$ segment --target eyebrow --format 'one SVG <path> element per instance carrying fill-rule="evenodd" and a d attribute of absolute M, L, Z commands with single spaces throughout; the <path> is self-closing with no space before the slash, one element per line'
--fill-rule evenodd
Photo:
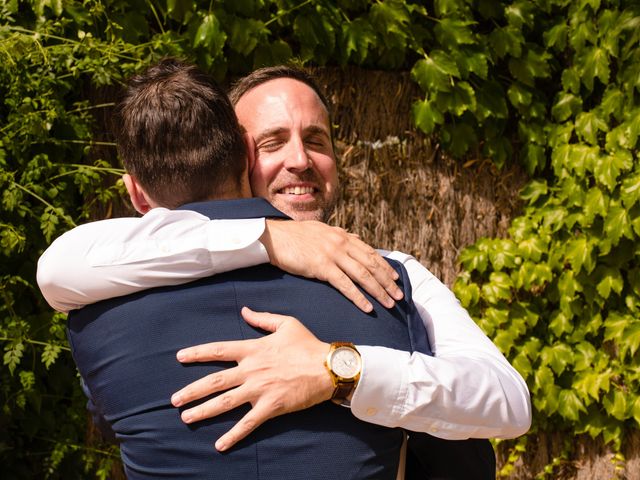
<path fill-rule="evenodd" d="M 257 144 L 266 138 L 282 135 L 284 133 L 286 133 L 287 129 L 283 127 L 277 127 L 268 129 L 261 132 L 254 138 L 254 142 Z"/>
<path fill-rule="evenodd" d="M 254 138 L 254 142 L 258 144 L 266 138 L 275 137 L 288 133 L 288 129 L 283 127 L 275 127 L 270 129 L 265 130 L 260 133 Z M 312 125 L 304 129 L 304 135 L 315 134 L 319 134 L 324 136 L 331 141 L 331 135 L 324 129 L 316 125 Z"/>
<path fill-rule="evenodd" d="M 325 129 L 320 127 L 316 125 L 312 125 L 305 129 L 304 133 L 307 134 L 319 134 L 323 135 L 329 139 L 330 141 L 331 137 L 330 134 Z"/>

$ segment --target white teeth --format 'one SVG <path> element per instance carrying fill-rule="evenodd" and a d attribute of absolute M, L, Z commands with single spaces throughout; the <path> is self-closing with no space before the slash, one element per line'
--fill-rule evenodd
<path fill-rule="evenodd" d="M 313 187 L 303 187 L 298 186 L 294 187 L 287 187 L 282 190 L 282 193 L 287 194 L 292 194 L 297 195 L 308 194 L 313 193 L 314 190 Z"/>

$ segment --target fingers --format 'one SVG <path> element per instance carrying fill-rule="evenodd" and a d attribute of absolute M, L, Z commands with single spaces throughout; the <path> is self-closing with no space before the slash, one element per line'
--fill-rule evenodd
<path fill-rule="evenodd" d="M 253 340 L 240 340 L 236 341 L 213 342 L 190 347 L 179 350 L 176 355 L 177 359 L 182 363 L 186 363 L 212 361 L 236 361 L 246 355 L 246 353 L 251 351 Z"/>
<path fill-rule="evenodd" d="M 240 387 L 230 390 L 191 408 L 184 410 L 181 414 L 182 421 L 188 424 L 200 421 L 204 419 L 213 417 L 233 409 L 247 402 L 243 387 Z"/>
<path fill-rule="evenodd" d="M 247 307 L 243 307 L 241 311 L 242 316 L 246 322 L 255 327 L 270 332 L 274 332 L 293 317 L 265 312 L 256 312 Z"/>
<path fill-rule="evenodd" d="M 176 408 L 186 404 L 217 392 L 227 390 L 238 385 L 242 382 L 238 368 L 234 367 L 208 375 L 188 385 L 172 395 L 171 402 Z"/>
<path fill-rule="evenodd" d="M 356 248 L 349 249 L 349 254 L 357 263 L 361 265 L 372 278 L 366 278 L 367 284 L 358 281 L 369 294 L 388 307 L 393 306 L 381 301 L 378 286 L 383 289 L 391 297 L 396 300 L 400 300 L 404 297 L 402 291 L 395 282 L 399 277 L 398 273 L 393 268 L 377 251 L 365 243 L 355 238 L 351 240 L 356 244 Z"/>
<path fill-rule="evenodd" d="M 370 313 L 373 309 L 373 306 L 356 286 L 347 274 L 346 274 L 339 268 L 330 268 L 326 273 L 326 281 L 339 291 L 348 299 L 352 302 L 361 310 L 366 313 Z M 367 287 L 363 287 L 367 291 Z"/>
<path fill-rule="evenodd" d="M 220 452 L 227 450 L 238 442 L 246 437 L 260 425 L 270 418 L 271 418 L 268 414 L 268 410 L 262 409 L 260 406 L 256 405 L 256 407 L 252 408 L 234 427 L 217 440 L 214 447 Z"/>

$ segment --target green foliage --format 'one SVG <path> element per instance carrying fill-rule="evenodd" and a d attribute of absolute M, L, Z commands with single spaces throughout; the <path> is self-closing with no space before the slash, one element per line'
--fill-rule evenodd
<path fill-rule="evenodd" d="M 532 160 L 527 149 L 519 159 L 531 174 L 540 174 L 520 192 L 525 205 L 522 215 L 514 220 L 507 239 L 484 239 L 461 253 L 460 261 L 464 271 L 454 288 L 460 299 L 525 378 L 532 394 L 537 429 L 600 436 L 620 449 L 624 431 L 638 428 L 640 323 L 639 319 L 640 291 L 638 282 L 640 222 L 640 163 L 638 159 L 638 111 L 640 88 L 637 59 L 640 52 L 640 9 L 633 2 L 548 2 L 543 7 L 520 1 L 505 9 L 505 14 L 516 5 L 527 5 L 533 22 L 510 24 L 524 41 L 519 43 L 537 54 L 534 61 L 526 60 L 527 66 L 510 65 L 513 84 L 525 85 L 530 96 L 513 96 L 510 107 L 529 105 L 516 116 L 520 123 L 518 141 L 536 143 L 546 152 Z M 533 115 L 534 98 L 540 101 L 544 119 Z M 524 50 L 500 55 L 523 57 Z M 539 133 L 534 134 L 536 124 L 542 126 Z"/>
<path fill-rule="evenodd" d="M 93 147 L 110 148 L 110 137 L 97 139 L 95 117 L 112 104 L 94 101 L 97 92 L 118 86 L 125 78 L 163 55 L 176 55 L 196 61 L 222 82 L 261 66 L 297 59 L 301 63 L 347 65 L 408 71 L 424 93 L 411 108 L 416 125 L 452 154 L 490 157 L 497 166 L 516 160 L 533 178 L 521 193 L 525 211 L 512 224 L 507 239 L 483 239 L 460 254 L 463 271 L 456 285 L 457 295 L 526 379 L 533 395 L 536 428 L 591 434 L 619 446 L 623 431 L 640 423 L 638 352 L 640 348 L 639 297 L 640 174 L 637 148 L 640 129 L 640 9 L 633 0 L 585 0 L 509 1 L 291 0 L 1 0 L 0 5 L 0 173 L 2 216 L 0 220 L 0 337 L 3 354 L 0 381 L 2 396 L 0 455 L 8 476 L 18 478 L 107 476 L 115 451 L 85 445 L 83 400 L 64 336 L 64 318 L 49 311 L 35 285 L 35 261 L 50 241 L 123 193 L 115 178 L 120 172 Z M 41 462 L 32 462 L 28 452 L 45 452 Z M 525 438 L 514 445 L 514 456 L 525 450 Z"/>

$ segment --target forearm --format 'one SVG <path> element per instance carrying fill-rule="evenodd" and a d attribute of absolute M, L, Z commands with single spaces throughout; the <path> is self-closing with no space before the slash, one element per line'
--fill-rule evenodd
<path fill-rule="evenodd" d="M 385 425 L 402 426 L 410 430 L 427 432 L 442 438 L 496 437 L 507 438 L 520 435 L 528 429 L 531 421 L 530 396 L 525 382 L 519 374 L 473 321 L 459 303 L 451 291 L 414 258 L 399 252 L 386 252 L 388 256 L 402 262 L 408 273 L 412 287 L 414 304 L 427 329 L 434 357 L 416 353 L 412 355 L 379 347 L 363 347 L 364 373 L 354 395 L 352 406 L 355 415 L 364 420 Z"/>
<path fill-rule="evenodd" d="M 408 430 L 426 432 L 437 437 L 448 439 L 487 438 L 513 438 L 525 433 L 529 428 L 531 415 L 527 388 L 517 374 L 496 359 L 489 361 L 485 358 L 470 358 L 466 356 L 454 356 L 450 358 L 432 357 L 418 353 L 411 354 L 382 347 L 357 346 L 363 357 L 363 373 L 352 399 L 351 408 L 354 415 L 364 421 L 391 427 L 401 427 Z"/>
<path fill-rule="evenodd" d="M 105 299 L 119 296 L 158 286 L 180 284 L 221 272 L 268 262 L 268 255 L 258 240 L 264 229 L 264 219 L 238 220 L 211 220 L 195 212 L 154 209 L 142 218 L 123 218 L 90 223 L 76 228 L 59 237 L 44 253 L 38 263 L 38 283 L 45 298 L 54 309 L 64 312 Z"/>

